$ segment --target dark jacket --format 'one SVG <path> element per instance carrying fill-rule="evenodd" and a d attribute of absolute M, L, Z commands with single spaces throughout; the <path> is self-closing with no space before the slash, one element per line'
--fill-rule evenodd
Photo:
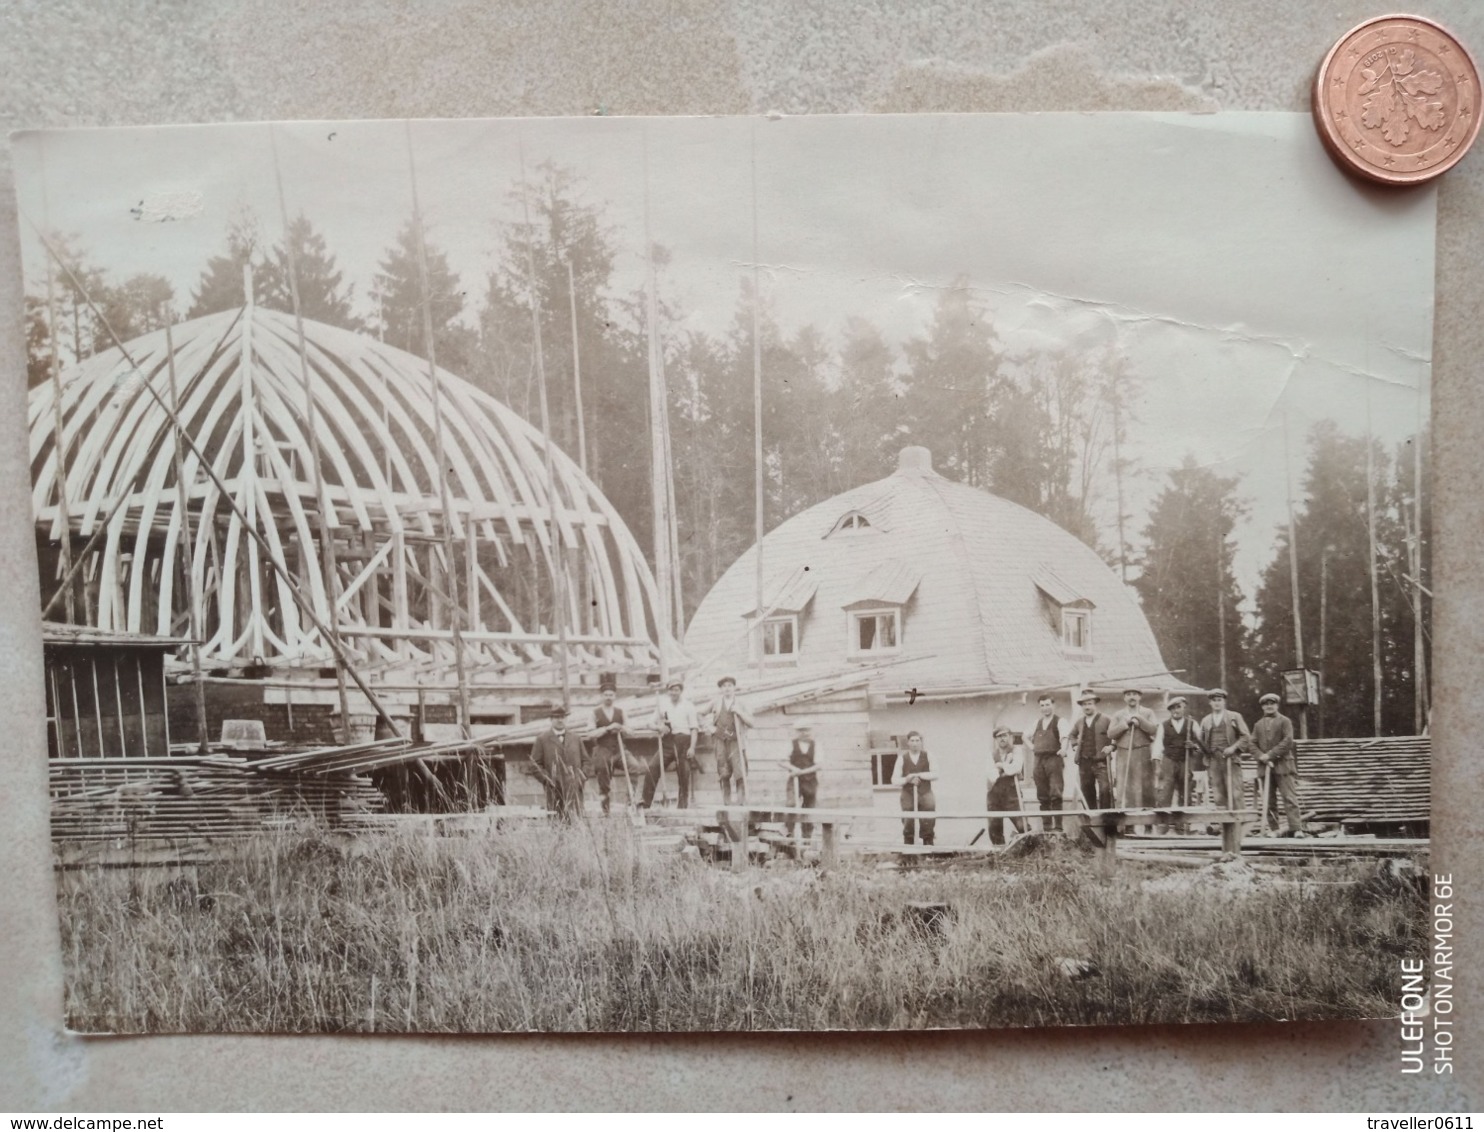
<path fill-rule="evenodd" d="M 1252 727 L 1252 749 L 1261 756 L 1266 756 L 1277 774 L 1295 774 L 1297 770 L 1295 755 L 1294 730 L 1291 720 L 1281 713 L 1271 718 L 1264 715 L 1255 721 Z"/>
<path fill-rule="evenodd" d="M 560 782 L 567 778 L 581 776 L 584 760 L 584 750 L 582 742 L 572 730 L 568 729 L 560 741 L 552 730 L 547 730 L 538 735 L 533 744 L 531 757 L 539 775 L 549 782 Z"/>

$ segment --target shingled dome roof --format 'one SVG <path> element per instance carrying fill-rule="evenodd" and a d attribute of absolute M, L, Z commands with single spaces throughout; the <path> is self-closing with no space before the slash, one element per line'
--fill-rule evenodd
<path fill-rule="evenodd" d="M 973 487 L 948 480 L 934 471 L 926 448 L 907 448 L 894 474 L 820 502 L 783 523 L 764 538 L 764 606 L 772 615 L 793 614 L 801 593 L 810 595 L 798 618 L 793 663 L 770 657 L 767 671 L 805 675 L 878 660 L 900 660 L 878 678 L 882 688 L 952 693 L 1135 682 L 1150 690 L 1186 688 L 1166 672 L 1152 631 L 1133 594 L 1093 550 L 1042 515 Z M 748 630 L 756 615 L 755 546 L 733 564 L 703 601 L 686 632 L 686 651 L 707 670 L 738 667 L 749 659 Z M 894 646 L 863 653 L 852 629 L 852 612 L 900 610 L 899 635 Z M 1067 643 L 1062 611 L 1084 620 L 1090 644 Z M 842 524 L 852 513 L 867 519 Z"/>
<path fill-rule="evenodd" d="M 251 305 L 174 326 L 175 371 L 186 432 L 200 446 L 241 512 L 260 530 L 323 621 L 333 620 L 350 648 L 369 663 L 431 667 L 451 662 L 452 588 L 468 611 L 461 626 L 475 666 L 494 671 L 549 663 L 556 632 L 556 564 L 565 564 L 566 618 L 577 666 L 650 662 L 656 638 L 654 581 L 640 550 L 615 509 L 569 457 L 553 447 L 556 520 L 565 553 L 555 551 L 542 434 L 506 406 L 444 370 L 436 375 L 455 562 L 444 562 L 444 520 L 436 452 L 435 386 L 426 361 L 361 334 L 306 320 L 306 382 L 293 316 Z M 59 504 L 56 398 L 49 380 L 29 392 L 29 419 L 34 508 L 41 537 L 54 544 L 70 525 L 76 553 L 100 523 L 107 523 L 76 599 L 76 616 L 104 629 L 180 635 L 187 625 L 180 540 L 190 536 L 189 560 L 204 601 L 206 654 L 213 663 L 320 664 L 331 654 L 242 522 L 188 450 L 184 464 L 190 525 L 183 525 L 174 471 L 174 438 L 169 416 L 144 385 L 170 400 L 166 335 L 160 330 L 127 344 L 133 367 L 117 348 L 104 351 L 62 374 L 60 414 L 66 469 L 65 507 Z M 327 522 L 333 533 L 333 565 L 322 546 L 311 429 L 318 442 Z M 56 588 L 57 558 L 42 561 L 45 592 Z"/>

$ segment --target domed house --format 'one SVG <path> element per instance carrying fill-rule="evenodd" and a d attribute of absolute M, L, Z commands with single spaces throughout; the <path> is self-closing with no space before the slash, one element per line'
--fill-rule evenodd
<path fill-rule="evenodd" d="M 1093 550 L 1042 515 L 934 472 L 927 448 L 908 447 L 893 475 L 842 493 L 793 516 L 764 537 L 762 608 L 757 599 L 757 546 L 731 565 L 700 605 L 685 635 L 685 649 L 702 667 L 696 678 L 704 686 L 725 672 L 739 675 L 743 690 L 837 674 L 843 684 L 857 672 L 857 688 L 789 711 L 813 721 L 823 759 L 821 805 L 859 805 L 873 797 L 878 809 L 896 809 L 897 795 L 886 783 L 898 749 L 909 730 L 919 730 L 940 778 L 936 790 L 939 810 L 983 811 L 992 731 L 1001 722 L 1022 733 L 1034 727 L 1039 693 L 1053 693 L 1058 713 L 1070 723 L 1078 687 L 1098 689 L 1109 712 L 1118 708 L 1122 689 L 1137 685 L 1156 708 L 1168 693 L 1192 690 L 1166 670 L 1152 631 L 1133 594 Z M 791 720 L 764 718 L 754 745 L 782 751 Z M 938 841 L 962 843 L 983 825 L 942 822 Z M 1069 798 L 1076 788 L 1074 774 L 1066 775 Z M 763 782 L 761 788 L 781 792 L 781 783 Z"/>
<path fill-rule="evenodd" d="M 174 326 L 140 338 L 100 353 L 61 374 L 29 391 L 30 456 L 44 604 L 50 617 L 110 633 L 199 639 L 206 677 L 208 734 L 215 740 L 225 719 L 261 720 L 270 741 L 337 742 L 338 690 L 330 630 L 386 708 L 434 740 L 459 736 L 458 670 L 462 663 L 471 725 L 516 722 L 560 693 L 559 624 L 567 631 L 566 663 L 577 694 L 606 671 L 636 693 L 668 640 L 657 623 L 655 583 L 642 553 L 614 507 L 563 451 L 546 448 L 540 431 L 487 394 L 418 358 L 362 334 L 305 320 L 303 359 L 293 316 L 250 304 Z M 192 740 L 198 728 L 191 695 L 175 695 L 169 707 L 173 741 Z M 168 663 L 174 679 L 190 679 L 190 649 L 183 643 Z M 188 437 L 177 482 L 173 403 Z M 366 713 L 370 704 L 351 687 L 350 714 Z M 66 564 L 80 562 L 75 581 L 59 594 Z"/>

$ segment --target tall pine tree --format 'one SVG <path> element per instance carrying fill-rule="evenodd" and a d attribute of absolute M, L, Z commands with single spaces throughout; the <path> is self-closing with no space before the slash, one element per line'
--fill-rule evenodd
<path fill-rule="evenodd" d="M 1243 597 L 1232 570 L 1236 547 L 1232 537 L 1234 528 L 1249 513 L 1246 503 L 1237 497 L 1238 479 L 1219 476 L 1187 456 L 1182 465 L 1169 473 L 1168 482 L 1154 500 L 1143 533 L 1145 548 L 1139 576 L 1132 581 L 1167 665 L 1186 681 L 1204 687 L 1223 685 L 1238 699 L 1246 697 L 1247 633 L 1238 609 Z"/>
<path fill-rule="evenodd" d="M 334 255 L 329 252 L 324 237 L 316 231 L 306 215 L 301 213 L 290 222 L 286 233 L 271 250 L 264 265 L 261 301 L 264 305 L 286 312 L 294 311 L 289 274 L 290 269 L 289 250 L 293 251 L 293 266 L 299 294 L 301 314 L 307 319 L 356 331 L 364 329 L 364 323 L 353 311 L 354 285 L 343 283 L 343 273 L 338 269 Z"/>
<path fill-rule="evenodd" d="M 383 255 L 370 292 L 376 309 L 372 320 L 373 330 L 388 344 L 422 357 L 428 357 L 424 330 L 423 291 L 418 252 L 417 231 L 411 219 L 399 231 L 392 246 Z M 446 254 L 429 244 L 425 246 L 427 266 L 428 294 L 436 360 L 439 367 L 460 375 L 467 372 L 474 350 L 474 334 L 458 322 L 466 301 L 458 276 L 449 266 Z"/>

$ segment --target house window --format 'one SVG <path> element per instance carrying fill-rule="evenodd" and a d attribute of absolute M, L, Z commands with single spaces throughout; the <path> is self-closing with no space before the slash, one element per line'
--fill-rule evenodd
<path fill-rule="evenodd" d="M 868 530 L 872 529 L 872 525 L 865 515 L 857 511 L 853 511 L 848 513 L 839 520 L 832 529 L 830 533 L 835 534 L 840 532 Z"/>
<path fill-rule="evenodd" d="M 893 651 L 898 647 L 900 636 L 900 610 L 896 608 L 855 611 L 850 614 L 850 650 L 852 654 L 872 654 Z"/>
<path fill-rule="evenodd" d="M 893 750 L 871 752 L 872 785 L 876 787 L 889 787 L 899 753 Z"/>
<path fill-rule="evenodd" d="M 1064 608 L 1060 611 L 1063 643 L 1066 649 L 1085 652 L 1091 650 L 1091 616 L 1089 610 Z"/>
<path fill-rule="evenodd" d="M 763 655 L 766 660 L 791 660 L 797 656 L 798 625 L 796 615 L 765 618 L 762 627 L 762 647 Z"/>

